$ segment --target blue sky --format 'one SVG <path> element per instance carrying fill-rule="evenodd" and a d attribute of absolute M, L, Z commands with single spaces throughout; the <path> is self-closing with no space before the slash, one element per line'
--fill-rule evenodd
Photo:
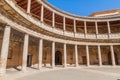
<path fill-rule="evenodd" d="M 120 0 L 46 0 L 54 6 L 61 10 L 63 10 L 70 13 L 82 16 L 87 16 L 94 12 L 97 12 L 107 10 L 116 9 L 120 9 Z"/>

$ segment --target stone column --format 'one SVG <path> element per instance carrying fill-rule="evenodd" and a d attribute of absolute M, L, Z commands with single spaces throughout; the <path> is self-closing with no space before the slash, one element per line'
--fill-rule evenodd
<path fill-rule="evenodd" d="M 52 68 L 56 67 L 55 66 L 55 42 L 52 42 Z"/>
<path fill-rule="evenodd" d="M 101 50 L 100 45 L 98 45 L 98 54 L 99 66 L 102 66 L 102 61 Z"/>
<path fill-rule="evenodd" d="M 110 39 L 110 35 L 111 31 L 110 28 L 110 24 L 108 20 L 107 22 L 108 32 L 108 36 Z"/>
<path fill-rule="evenodd" d="M 44 6 L 42 4 L 41 9 L 41 22 L 45 21 L 44 20 Z"/>
<path fill-rule="evenodd" d="M 114 52 L 113 45 L 110 45 L 111 53 L 112 65 L 115 66 L 116 65 L 115 62 L 115 57 Z"/>
<path fill-rule="evenodd" d="M 85 36 L 86 38 L 87 32 L 87 25 L 85 20 L 84 23 L 84 24 Z"/>
<path fill-rule="evenodd" d="M 39 54 L 38 61 L 39 59 L 38 68 L 39 70 L 42 66 L 42 60 L 43 48 L 43 39 L 40 39 L 39 42 Z"/>
<path fill-rule="evenodd" d="M 66 44 L 64 42 L 64 67 L 67 67 L 67 55 L 66 48 Z"/>
<path fill-rule="evenodd" d="M 89 53 L 89 47 L 90 46 L 86 45 L 86 51 L 87 63 L 88 68 L 90 65 Z"/>
<path fill-rule="evenodd" d="M 98 35 L 98 25 L 96 20 L 95 24 L 96 30 L 96 35 Z"/>
<path fill-rule="evenodd" d="M 76 63 L 75 61 L 75 66 L 78 67 L 78 48 L 76 44 L 75 46 L 75 59 Z"/>
<path fill-rule="evenodd" d="M 53 11 L 52 18 L 52 26 L 55 27 L 55 13 Z"/>
<path fill-rule="evenodd" d="M 31 0 L 28 0 L 27 9 L 27 13 L 30 13 L 31 5 Z"/>
<path fill-rule="evenodd" d="M 63 30 L 66 31 L 66 20 L 64 16 L 63 19 Z"/>
<path fill-rule="evenodd" d="M 10 37 L 11 27 L 10 26 L 6 26 L 4 32 L 3 40 L 2 45 L 0 59 L 0 76 L 3 76 L 6 72 L 7 58 L 9 49 L 9 45 Z"/>
<path fill-rule="evenodd" d="M 76 20 L 74 20 L 74 33 L 76 33 Z"/>
<path fill-rule="evenodd" d="M 22 71 L 26 72 L 24 71 L 26 71 L 27 61 L 28 49 L 29 40 L 29 36 L 30 35 L 26 34 L 25 33 L 24 40 L 23 52 L 23 56 L 22 67 Z"/>

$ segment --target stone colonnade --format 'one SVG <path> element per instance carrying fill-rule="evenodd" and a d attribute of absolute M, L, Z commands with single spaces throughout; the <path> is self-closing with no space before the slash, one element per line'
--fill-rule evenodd
<path fill-rule="evenodd" d="M 4 32 L 2 45 L 0 59 L 1 64 L 0 67 L 0 73 L 2 76 L 5 72 L 6 74 L 6 68 L 8 53 L 9 48 L 9 44 L 10 38 L 11 28 L 10 26 L 6 26 Z M 25 34 L 24 39 L 23 52 L 22 65 L 22 69 L 20 70 L 25 71 L 26 71 L 27 63 L 28 48 L 29 38 L 30 35 L 29 34 Z M 42 61 L 43 49 L 43 39 L 41 39 L 43 38 L 39 39 L 39 49 L 38 64 L 38 69 L 41 69 L 42 65 Z M 56 42 L 53 41 L 52 44 L 52 68 L 56 67 L 55 66 L 55 52 Z M 67 49 L 66 51 L 67 46 L 66 45 L 68 44 L 64 43 L 63 44 L 63 50 L 64 50 L 63 52 L 64 56 L 63 54 L 64 58 L 64 67 L 67 67 Z M 75 66 L 78 67 L 78 44 L 75 44 L 74 46 L 75 54 L 74 53 L 75 57 Z M 113 67 L 114 66 L 116 65 L 115 62 L 115 57 L 114 52 L 113 45 L 110 45 L 111 57 Z M 102 61 L 101 50 L 100 45 L 96 45 L 98 49 L 98 54 L 99 66 L 102 66 Z M 87 66 L 90 66 L 89 47 L 91 45 L 85 45 L 86 47 Z"/>

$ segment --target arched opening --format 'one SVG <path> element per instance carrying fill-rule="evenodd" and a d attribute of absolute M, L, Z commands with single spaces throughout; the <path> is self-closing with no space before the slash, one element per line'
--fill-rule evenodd
<path fill-rule="evenodd" d="M 112 61 L 111 52 L 109 52 L 108 55 L 108 64 L 111 65 L 112 65 Z M 118 60 L 117 53 L 114 52 L 115 60 L 115 64 L 118 65 Z"/>
<path fill-rule="evenodd" d="M 60 51 L 56 51 L 55 54 L 55 65 L 62 65 L 62 53 Z"/>

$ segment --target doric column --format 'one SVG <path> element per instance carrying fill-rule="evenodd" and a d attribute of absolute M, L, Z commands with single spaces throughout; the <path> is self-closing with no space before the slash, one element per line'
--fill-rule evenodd
<path fill-rule="evenodd" d="M 102 61 L 101 50 L 100 45 L 98 45 L 98 54 L 99 66 L 102 66 Z"/>
<path fill-rule="evenodd" d="M 112 65 L 115 66 L 116 65 L 115 62 L 115 57 L 114 52 L 113 45 L 110 45 L 111 53 Z"/>
<path fill-rule="evenodd" d="M 98 36 L 98 25 L 96 20 L 95 25 L 96 29 L 96 33 Z"/>
<path fill-rule="evenodd" d="M 29 36 L 30 35 L 26 34 L 25 33 L 24 40 L 23 52 L 23 56 L 22 67 L 22 71 L 26 72 L 24 71 L 26 71 L 27 61 L 28 49 L 29 37 Z"/>
<path fill-rule="evenodd" d="M 11 27 L 10 26 L 6 26 L 4 32 L 3 40 L 2 45 L 0 59 L 0 76 L 3 76 L 6 72 L 7 56 L 8 56 L 9 46 L 10 37 Z"/>
<path fill-rule="evenodd" d="M 52 26 L 55 27 L 55 13 L 53 11 L 52 18 Z"/>
<path fill-rule="evenodd" d="M 74 20 L 74 33 L 76 33 L 76 20 Z"/>
<path fill-rule="evenodd" d="M 27 9 L 27 13 L 30 13 L 31 5 L 31 0 L 28 0 Z"/>
<path fill-rule="evenodd" d="M 87 62 L 87 66 L 91 65 L 90 64 L 89 53 L 89 47 L 90 46 L 86 45 L 86 52 Z"/>
<path fill-rule="evenodd" d="M 52 68 L 56 67 L 55 66 L 55 42 L 52 42 Z"/>
<path fill-rule="evenodd" d="M 39 54 L 38 61 L 39 59 L 38 68 L 39 70 L 42 66 L 42 60 L 43 48 L 43 39 L 40 39 L 39 42 Z"/>
<path fill-rule="evenodd" d="M 44 18 L 44 7 L 45 6 L 41 5 L 41 22 L 43 22 Z"/>
<path fill-rule="evenodd" d="M 77 68 L 78 66 L 78 48 L 76 44 L 75 46 L 75 62 L 76 60 L 75 64 Z"/>
<path fill-rule="evenodd" d="M 85 38 L 87 34 L 87 25 L 85 20 L 84 22 L 84 28 L 85 32 L 84 30 L 85 34 Z"/>
<path fill-rule="evenodd" d="M 66 44 L 64 42 L 64 67 L 67 67 L 67 55 L 66 48 Z"/>
<path fill-rule="evenodd" d="M 66 20 L 64 15 L 63 20 L 63 30 L 66 31 Z"/>

